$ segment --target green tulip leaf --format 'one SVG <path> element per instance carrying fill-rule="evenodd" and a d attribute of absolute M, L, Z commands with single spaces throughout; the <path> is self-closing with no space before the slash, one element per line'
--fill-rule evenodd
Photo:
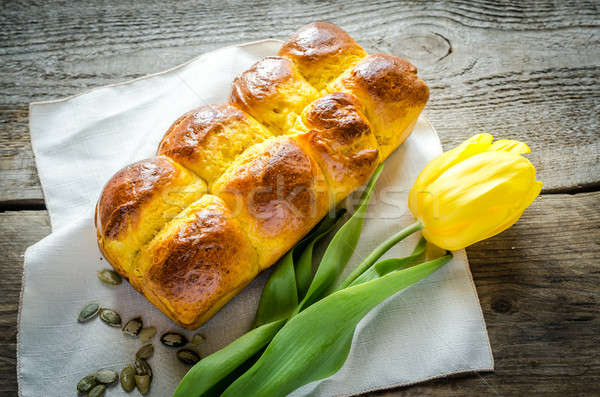
<path fill-rule="evenodd" d="M 427 241 L 422 237 L 411 254 L 411 255 L 401 258 L 391 258 L 377 262 L 360 275 L 349 284 L 351 286 L 363 283 L 367 281 L 373 280 L 394 271 L 405 269 L 418 262 L 424 258 Z"/>
<path fill-rule="evenodd" d="M 287 319 L 296 308 L 298 304 L 298 297 L 297 288 L 293 258 L 293 248 L 278 261 L 263 290 L 254 322 L 254 328 L 280 319 Z"/>
<path fill-rule="evenodd" d="M 229 376 L 233 372 L 265 347 L 272 339 L 285 323 L 285 320 L 279 320 L 261 326 L 250 331 L 239 338 L 224 348 L 204 358 L 192 367 L 183 378 L 172 397 L 203 397 L 214 394 L 214 387 Z"/>
<path fill-rule="evenodd" d="M 336 290 L 340 290 L 350 285 L 358 277 L 376 263 L 376 261 L 392 247 L 396 244 L 417 231 L 422 229 L 423 225 L 418 221 L 401 230 L 390 237 L 376 247 L 352 272 L 337 286 Z"/>
<path fill-rule="evenodd" d="M 369 181 L 360 201 L 357 209 L 347 222 L 339 229 L 330 242 L 322 258 L 315 275 L 305 296 L 299 306 L 297 311 L 302 310 L 317 301 L 331 289 L 348 262 L 354 251 L 359 240 L 366 211 L 376 182 L 383 169 L 383 164 L 380 164 Z"/>
<path fill-rule="evenodd" d="M 333 217 L 328 214 L 307 236 L 278 261 L 265 286 L 262 293 L 254 323 L 254 328 L 273 321 L 289 318 L 298 305 L 298 298 L 304 296 L 312 278 L 312 251 L 315 243 L 325 236 L 333 229 L 345 210 L 337 210 Z M 296 251 L 301 247 L 305 247 L 299 259 L 295 260 L 297 256 Z"/>
<path fill-rule="evenodd" d="M 304 297 L 311 283 L 313 274 L 313 252 L 315 244 L 330 233 L 344 214 L 346 209 L 340 209 L 335 213 L 334 217 L 327 216 L 314 230 L 306 240 L 307 242 L 304 247 L 300 244 L 293 249 L 295 253 L 299 248 L 303 248 L 296 262 L 296 276 L 298 296 L 301 300 Z"/>
<path fill-rule="evenodd" d="M 258 361 L 223 393 L 223 397 L 251 396 L 256 397 L 283 397 L 307 383 L 331 376 L 340 369 L 347 357 L 356 325 L 371 310 L 390 296 L 430 275 L 450 260 L 451 254 L 440 258 L 414 266 L 407 269 L 393 272 L 379 278 L 338 291 L 324 298 L 293 317 L 286 324 L 277 334 Z"/>

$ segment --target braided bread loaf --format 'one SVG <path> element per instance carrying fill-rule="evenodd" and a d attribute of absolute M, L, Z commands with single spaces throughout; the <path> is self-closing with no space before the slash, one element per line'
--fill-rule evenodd
<path fill-rule="evenodd" d="M 406 139 L 428 99 L 428 87 L 418 76 L 416 68 L 406 61 L 389 55 L 369 55 L 343 30 L 329 23 L 314 23 L 303 27 L 284 43 L 278 55 L 262 59 L 234 80 L 230 104 L 201 107 L 183 115 L 168 130 L 161 142 L 156 156 L 130 165 L 121 170 L 106 184 L 96 207 L 96 224 L 99 247 L 113 267 L 165 314 L 183 327 L 194 329 L 206 321 L 262 271 L 274 263 L 317 223 L 337 203 L 367 181 L 379 163 Z"/>

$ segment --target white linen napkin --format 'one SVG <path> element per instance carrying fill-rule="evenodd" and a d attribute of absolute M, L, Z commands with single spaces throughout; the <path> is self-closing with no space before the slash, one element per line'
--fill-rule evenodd
<path fill-rule="evenodd" d="M 175 358 L 175 352 L 160 344 L 157 337 L 166 330 L 178 330 L 189 336 L 195 334 L 178 328 L 125 282 L 115 287 L 104 285 L 97 280 L 96 271 L 109 266 L 98 251 L 93 221 L 94 207 L 103 186 L 118 169 L 130 163 L 153 155 L 164 132 L 179 115 L 199 105 L 226 102 L 233 78 L 261 57 L 276 54 L 281 42 L 274 39 L 215 50 L 171 70 L 124 83 L 100 88 L 64 100 L 32 104 L 30 114 L 31 139 L 53 233 L 26 250 L 18 340 L 18 378 L 21 397 L 76 395 L 75 386 L 80 378 L 101 368 L 109 368 L 119 371 L 131 361 L 142 342 L 123 335 L 119 329 L 109 327 L 97 319 L 84 324 L 76 323 L 77 313 L 87 302 L 95 301 L 120 313 L 124 321 L 141 315 L 145 326 L 154 325 L 160 332 L 153 340 L 156 351 L 149 361 L 155 374 L 149 396 L 169 396 L 188 369 Z M 357 328 L 349 356 L 343 368 L 331 378 L 309 384 L 294 392 L 294 396 L 343 396 L 418 382 L 455 373 L 493 370 L 493 361 L 483 317 L 464 251 L 458 251 L 451 262 L 430 277 L 387 300 L 366 316 Z M 428 161 L 441 152 L 440 142 L 432 126 L 422 117 L 411 136 L 387 161 L 369 210 L 360 242 L 349 265 L 349 270 L 382 240 L 413 221 L 406 205 L 408 191 L 415 178 Z M 198 331 L 207 338 L 199 350 L 206 355 L 226 345 L 249 329 L 267 274 L 262 274 Z M 413 236 L 389 252 L 386 257 L 408 255 L 419 237 Z M 108 390 L 106 396 L 127 396 L 118 385 Z"/>

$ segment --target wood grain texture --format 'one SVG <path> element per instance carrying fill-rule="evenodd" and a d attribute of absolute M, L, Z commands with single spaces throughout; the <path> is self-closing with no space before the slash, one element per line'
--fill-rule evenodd
<path fill-rule="evenodd" d="M 283 38 L 303 24 L 317 20 L 327 20 L 340 24 L 370 51 L 388 52 L 408 59 L 415 63 L 432 89 L 430 102 L 425 112 L 439 131 L 444 146 L 449 148 L 472 134 L 485 131 L 506 137 L 526 140 L 533 148 L 531 159 L 538 168 L 547 192 L 570 192 L 581 188 L 594 189 L 600 185 L 600 16 L 597 1 L 544 1 L 528 3 L 517 1 L 502 4 L 464 0 L 436 2 L 392 1 L 382 0 L 365 3 L 347 0 L 328 2 L 259 1 L 248 4 L 238 1 L 204 3 L 188 0 L 179 1 L 174 4 L 155 1 L 126 2 L 107 0 L 78 2 L 76 7 L 68 3 L 9 1 L 0 16 L 0 118 L 0 201 L 41 203 L 42 195 L 27 134 L 27 107 L 29 102 L 61 98 L 107 84 L 126 80 L 166 69 L 186 61 L 199 54 L 222 46 L 270 37 Z"/>
<path fill-rule="evenodd" d="M 240 0 L 203 2 L 184 0 L 173 3 L 154 1 L 123 1 L 39 2 L 13 0 L 4 2 L 0 18 L 0 205 L 0 210 L 43 209 L 43 199 L 28 134 L 28 103 L 61 98 L 101 86 L 164 70 L 218 47 L 270 37 L 282 39 L 303 24 L 322 19 L 339 24 L 371 52 L 387 52 L 413 61 L 431 88 L 431 99 L 425 111 L 437 129 L 446 149 L 475 133 L 485 132 L 529 142 L 534 152 L 529 156 L 538 169 L 546 193 L 587 192 L 576 194 L 546 194 L 537 200 L 516 225 L 499 236 L 467 249 L 496 360 L 496 372 L 434 381 L 420 385 L 372 394 L 376 396 L 513 396 L 590 396 L 597 390 L 600 377 L 600 322 L 598 318 L 600 238 L 600 192 L 600 157 L 600 4 L 596 1 L 508 1 L 498 2 L 457 0 L 432 2 L 379 0 L 368 2 L 345 1 L 259 1 L 246 4 Z M 46 211 L 0 212 L 0 292 L 0 396 L 16 396 L 16 322 L 24 249 L 50 232 Z"/>
<path fill-rule="evenodd" d="M 17 396 L 16 363 L 16 344 L 18 307 L 20 295 L 23 263 L 23 255 L 26 247 L 38 241 L 50 233 L 50 224 L 46 211 L 18 211 L 16 212 L 0 212 L 0 266 L 0 331 L 0 396 Z"/>
<path fill-rule="evenodd" d="M 12 206 L 18 204 L 43 204 L 43 199 L 28 133 L 28 108 L 16 107 L 0 109 L 0 201 L 5 206 Z"/>
<path fill-rule="evenodd" d="M 493 238 L 470 247 L 467 251 L 488 329 L 496 366 L 495 372 L 427 382 L 420 385 L 371 394 L 389 396 L 518 396 L 591 396 L 600 377 L 600 318 L 598 314 L 600 271 L 597 264 L 600 253 L 600 192 L 571 195 L 545 195 L 538 198 L 514 227 Z M 0 223 L 5 232 L 0 235 L 0 249 L 11 254 L 0 258 L 0 271 L 8 277 L 0 278 L 0 288 L 8 292 L 0 296 L 0 345 L 7 347 L 0 352 L 0 392 L 4 396 L 16 396 L 15 363 L 16 312 L 24 248 L 50 232 L 47 214 L 43 211 L 0 212 Z"/>

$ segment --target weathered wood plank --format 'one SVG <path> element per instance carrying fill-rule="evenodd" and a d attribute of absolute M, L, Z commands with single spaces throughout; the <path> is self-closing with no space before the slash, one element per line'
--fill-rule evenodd
<path fill-rule="evenodd" d="M 600 299 L 598 261 L 600 257 L 600 192 L 571 195 L 544 195 L 537 199 L 515 226 L 500 235 L 469 248 L 468 254 L 487 324 L 496 363 L 496 372 L 436 381 L 374 395 L 399 396 L 471 396 L 494 395 L 563 396 L 588 395 L 597 388 L 597 381 L 600 376 L 600 320 L 598 309 Z M 15 363 L 16 318 L 23 250 L 50 231 L 47 214 L 43 211 L 0 212 L 0 250 L 8 254 L 0 257 L 0 290 L 5 291 L 0 297 L 0 342 L 4 348 L 0 350 L 0 394 L 16 397 Z"/>
<path fill-rule="evenodd" d="M 23 255 L 26 247 L 38 241 L 50 233 L 50 224 L 46 211 L 20 211 L 16 212 L 0 212 L 0 265 L 0 292 L 0 343 L 0 396 L 16 396 L 17 385 L 16 374 L 16 351 L 17 317 L 22 277 Z"/>
<path fill-rule="evenodd" d="M 34 202 L 39 204 L 43 203 L 43 198 L 28 132 L 28 109 L 20 106 L 15 108 L 0 108 L 0 202 L 4 204 L 15 202 Z"/>
<path fill-rule="evenodd" d="M 316 20 L 328 20 L 340 24 L 370 51 L 389 52 L 409 59 L 416 64 L 431 87 L 431 100 L 425 112 L 441 134 L 444 147 L 450 147 L 474 133 L 485 131 L 530 142 L 533 150 L 531 157 L 545 183 L 545 191 L 569 191 L 600 186 L 600 36 L 598 32 L 600 14 L 596 1 L 582 1 L 491 4 L 458 0 L 432 3 L 377 1 L 367 4 L 346 0 L 308 4 L 266 1 L 245 5 L 241 1 L 215 2 L 213 6 L 185 0 L 172 4 L 160 2 L 123 2 L 112 0 L 100 2 L 78 2 L 77 8 L 68 4 L 13 2 L 4 8 L 0 20 L 0 116 L 0 202 L 10 200 L 40 201 L 42 197 L 27 134 L 27 104 L 32 101 L 55 99 L 81 92 L 93 87 L 126 80 L 175 66 L 201 53 L 226 45 L 270 37 L 283 38 L 303 24 Z"/>
<path fill-rule="evenodd" d="M 467 249 L 475 282 L 483 309 L 494 354 L 496 369 L 494 373 L 426 384 L 389 394 L 396 396 L 442 395 L 447 396 L 485 395 L 510 396 L 581 396 L 594 394 L 597 390 L 596 382 L 600 375 L 600 320 L 598 308 L 600 298 L 598 261 L 600 257 L 600 192 L 571 195 L 544 195 L 537 199 L 515 226 L 496 237 L 473 246 Z"/>

